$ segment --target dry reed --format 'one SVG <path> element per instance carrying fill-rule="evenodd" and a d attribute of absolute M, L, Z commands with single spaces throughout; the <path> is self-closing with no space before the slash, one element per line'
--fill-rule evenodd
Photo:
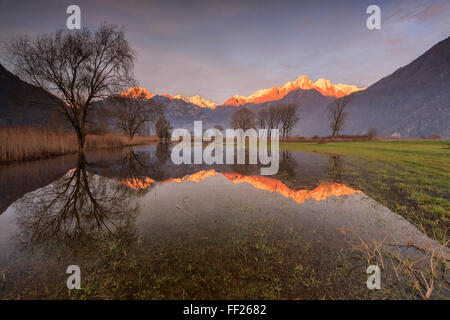
<path fill-rule="evenodd" d="M 68 154 L 77 152 L 78 148 L 77 139 L 75 133 L 69 131 L 55 130 L 51 130 L 43 128 L 24 127 L 2 127 L 0 130 L 0 161 L 12 161 L 43 158 L 59 155 Z M 146 137 L 138 136 L 131 139 L 127 136 L 116 134 L 94 135 L 88 134 L 86 140 L 86 149 L 99 148 L 111 148 L 142 144 L 158 141 L 159 139 L 155 137 Z"/>

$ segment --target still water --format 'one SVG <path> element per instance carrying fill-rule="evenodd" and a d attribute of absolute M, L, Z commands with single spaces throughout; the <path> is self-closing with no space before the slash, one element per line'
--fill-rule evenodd
<path fill-rule="evenodd" d="M 425 255 L 419 248 L 438 248 L 439 244 L 431 240 L 409 222 L 353 187 L 345 172 L 347 159 L 342 157 L 280 150 L 280 172 L 274 176 L 259 176 L 259 165 L 174 165 L 170 158 L 171 145 L 160 144 L 109 151 L 99 151 L 44 160 L 0 165 L 0 298 L 20 298 L 155 299 L 248 299 L 263 298 L 274 299 L 417 298 L 410 275 L 389 268 L 388 264 L 397 265 L 401 259 L 422 259 Z M 368 290 L 366 269 L 370 263 L 382 267 L 382 281 L 380 290 Z M 68 290 L 66 269 L 69 265 L 78 265 L 81 270 L 81 290 Z M 445 288 L 436 283 L 432 297 L 441 298 L 449 295 Z M 427 273 L 429 267 L 423 263 L 418 265 Z"/>

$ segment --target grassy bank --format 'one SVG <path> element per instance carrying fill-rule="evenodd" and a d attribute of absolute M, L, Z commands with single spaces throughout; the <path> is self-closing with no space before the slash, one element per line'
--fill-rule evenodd
<path fill-rule="evenodd" d="M 43 158 L 77 152 L 77 139 L 75 133 L 66 131 L 61 131 L 49 130 L 41 128 L 17 128 L 5 127 L 0 129 L 0 161 L 12 161 Z M 89 134 L 86 138 L 86 144 L 88 149 L 99 148 L 110 148 L 121 147 L 159 141 L 157 137 L 146 137 L 138 136 L 131 139 L 127 136 L 116 134 L 94 135 Z"/>
<path fill-rule="evenodd" d="M 444 235 L 450 224 L 450 143 L 446 141 L 366 141 L 364 142 L 336 142 L 319 144 L 315 143 L 285 142 L 281 144 L 281 148 L 293 151 L 315 152 L 324 154 L 345 155 L 347 160 L 343 169 L 344 174 L 354 187 L 358 188 L 379 202 L 385 205 L 395 212 L 401 215 L 420 228 L 425 229 L 429 236 L 434 236 L 442 241 Z"/>
<path fill-rule="evenodd" d="M 319 136 L 309 138 L 303 137 L 290 137 L 283 139 L 282 140 L 282 141 L 287 142 L 313 142 L 317 143 L 338 142 L 351 142 L 370 141 L 375 139 L 375 138 L 364 135 L 341 135 L 343 136 L 339 136 L 333 137 L 332 136 L 318 137 Z"/>

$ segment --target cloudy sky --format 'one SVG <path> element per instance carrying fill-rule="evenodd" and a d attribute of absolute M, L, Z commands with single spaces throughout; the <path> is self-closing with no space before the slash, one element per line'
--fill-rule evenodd
<path fill-rule="evenodd" d="M 58 0 L 38 1 L 0 0 L 0 41 L 19 35 L 52 32 L 65 26 L 67 17 L 66 8 L 71 4 L 80 5 L 82 26 L 94 29 L 103 21 L 124 26 L 127 36 L 137 53 L 135 74 L 139 84 L 156 94 L 180 94 L 188 96 L 198 94 L 219 104 L 235 94 L 248 95 L 259 89 L 280 85 L 303 74 L 314 81 L 320 78 L 327 78 L 333 82 L 367 86 L 413 60 L 436 43 L 450 35 L 450 1 L 424 1 L 416 0 L 394 1 L 335 1 L 244 1 L 209 0 L 205 1 L 183 1 L 85 0 Z M 366 26 L 367 8 L 371 4 L 377 4 L 381 9 L 381 30 L 368 30 Z M 0 59 L 4 52 L 3 48 L 0 52 Z"/>

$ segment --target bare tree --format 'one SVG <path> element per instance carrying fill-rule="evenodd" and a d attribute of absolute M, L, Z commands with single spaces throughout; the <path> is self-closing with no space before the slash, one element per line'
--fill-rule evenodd
<path fill-rule="evenodd" d="M 115 127 L 124 133 L 131 139 L 138 133 L 142 133 L 142 128 L 146 121 L 148 121 L 150 112 L 148 108 L 148 102 L 144 100 L 119 96 L 117 96 L 112 99 L 113 109 L 109 111 L 112 123 Z"/>
<path fill-rule="evenodd" d="M 156 131 L 156 135 L 162 140 L 164 139 L 166 143 L 167 142 L 169 138 L 170 133 L 173 127 L 172 126 L 169 121 L 165 118 L 164 114 L 161 114 L 158 119 L 155 126 Z"/>
<path fill-rule="evenodd" d="M 258 111 L 257 117 L 258 123 L 258 127 L 261 129 L 266 129 L 268 124 L 269 113 L 266 109 L 262 109 Z"/>
<path fill-rule="evenodd" d="M 273 105 L 270 107 L 269 108 L 267 122 L 268 127 L 269 131 L 269 135 L 271 133 L 270 129 L 278 129 L 281 121 L 279 110 L 277 106 Z"/>
<path fill-rule="evenodd" d="M 84 149 L 86 133 L 86 116 L 90 106 L 93 101 L 108 97 L 133 85 L 134 81 L 131 72 L 133 68 L 134 54 L 126 39 L 123 31 L 116 26 L 104 23 L 94 33 L 86 28 L 79 30 L 60 30 L 50 34 L 40 35 L 32 40 L 27 37 L 16 38 L 7 45 L 7 50 L 18 75 L 32 84 L 49 92 L 49 96 L 60 105 L 63 112 L 72 125 L 76 132 L 80 151 Z"/>
<path fill-rule="evenodd" d="M 372 126 L 368 128 L 367 132 L 367 136 L 372 139 L 378 137 L 378 130 L 374 127 Z"/>
<path fill-rule="evenodd" d="M 231 124 L 234 129 L 241 129 L 245 131 L 251 128 L 255 128 L 255 116 L 254 112 L 246 108 L 240 108 L 234 112 L 231 118 Z"/>
<path fill-rule="evenodd" d="M 290 103 L 286 104 L 285 104 L 278 107 L 279 117 L 281 125 L 281 135 L 283 139 L 287 138 L 297 122 L 299 121 L 298 110 L 298 105 Z"/>
<path fill-rule="evenodd" d="M 105 113 L 110 117 L 113 125 L 128 136 L 131 140 L 137 133 L 143 133 L 146 123 L 156 124 L 156 120 L 162 112 L 162 108 L 160 105 L 156 104 L 149 100 L 144 96 L 136 96 L 118 95 L 110 100 L 111 104 Z"/>
<path fill-rule="evenodd" d="M 347 115 L 345 109 L 350 100 L 350 96 L 344 96 L 333 101 L 328 107 L 328 114 L 330 121 L 330 127 L 332 130 L 332 137 L 338 136 L 343 127 L 344 127 Z"/>

